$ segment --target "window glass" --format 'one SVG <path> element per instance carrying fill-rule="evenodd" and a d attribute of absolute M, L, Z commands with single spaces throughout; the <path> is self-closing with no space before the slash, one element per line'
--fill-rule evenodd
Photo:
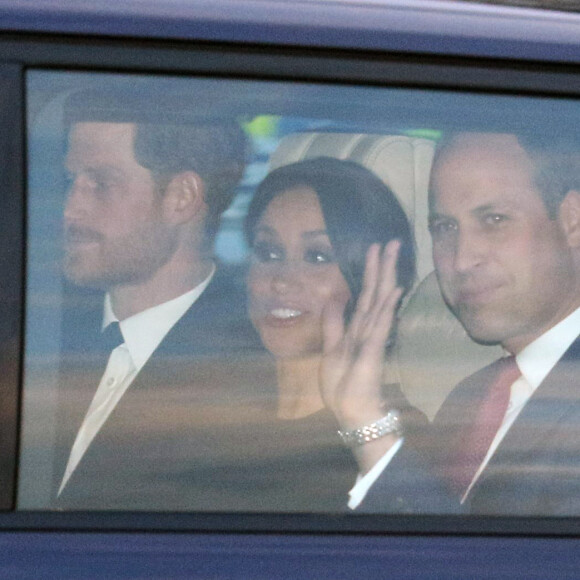
<path fill-rule="evenodd" d="M 577 400 L 580 256 L 580 144 L 574 132 L 580 109 L 575 101 L 395 88 L 30 70 L 27 76 L 28 181 L 28 250 L 23 414 L 18 505 L 21 509 L 190 511 L 432 513 L 527 515 L 579 515 L 578 462 L 580 404 Z"/>

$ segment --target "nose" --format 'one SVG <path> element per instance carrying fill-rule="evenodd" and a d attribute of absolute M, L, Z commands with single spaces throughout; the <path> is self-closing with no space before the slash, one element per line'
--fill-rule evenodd
<path fill-rule="evenodd" d="M 459 232 L 455 240 L 454 257 L 454 265 L 455 271 L 462 273 L 466 273 L 479 266 L 484 262 L 486 250 L 485 247 L 485 242 L 482 236 L 477 235 L 477 232 L 464 230 Z"/>
<path fill-rule="evenodd" d="M 284 295 L 302 288 L 303 284 L 303 275 L 302 268 L 297 264 L 290 261 L 286 261 L 277 265 L 276 270 L 272 278 L 272 287 L 275 292 Z"/>
<path fill-rule="evenodd" d="M 77 176 L 71 184 L 68 190 L 67 196 L 64 209 L 64 217 L 65 223 L 71 223 L 79 220 L 86 216 L 88 212 L 88 203 L 87 186 L 83 182 L 82 178 L 78 177 Z"/>

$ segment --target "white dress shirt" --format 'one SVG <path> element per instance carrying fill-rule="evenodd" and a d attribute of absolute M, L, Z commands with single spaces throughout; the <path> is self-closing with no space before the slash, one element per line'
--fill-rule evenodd
<path fill-rule="evenodd" d="M 496 434 L 484 459 L 461 501 L 463 503 L 474 485 L 517 417 L 534 392 L 570 346 L 578 336 L 580 331 L 580 307 L 571 314 L 523 349 L 516 357 L 516 362 L 522 374 L 511 386 L 509 404 L 502 423 Z M 368 491 L 386 468 L 403 444 L 403 438 L 386 453 L 369 472 L 359 478 L 349 493 L 350 498 L 348 503 L 349 509 L 355 509 L 362 502 Z"/>
<path fill-rule="evenodd" d="M 199 298 L 210 282 L 215 272 L 214 265 L 210 275 L 201 283 L 193 289 L 171 300 L 138 313 L 118 323 L 125 342 L 112 350 L 104 373 L 74 442 L 59 490 L 60 494 L 91 443 L 137 375 L 170 330 L 195 302 Z M 118 319 L 112 309 L 110 296 L 106 294 L 105 299 L 102 330 Z"/>

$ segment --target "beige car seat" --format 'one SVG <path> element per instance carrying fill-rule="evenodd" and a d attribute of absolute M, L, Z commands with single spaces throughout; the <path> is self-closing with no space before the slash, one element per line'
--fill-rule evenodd
<path fill-rule="evenodd" d="M 270 170 L 300 160 L 324 156 L 355 161 L 376 173 L 396 194 L 410 221 L 415 235 L 417 258 L 417 282 L 401 309 L 396 346 L 385 368 L 385 382 L 399 382 L 408 400 L 432 419 L 449 392 L 463 378 L 501 356 L 501 348 L 477 345 L 468 337 L 463 328 L 447 308 L 441 296 L 433 270 L 430 237 L 428 231 L 428 185 L 435 144 L 432 140 L 396 135 L 372 135 L 366 134 L 305 132 L 293 134 L 283 138 L 270 160 Z"/>

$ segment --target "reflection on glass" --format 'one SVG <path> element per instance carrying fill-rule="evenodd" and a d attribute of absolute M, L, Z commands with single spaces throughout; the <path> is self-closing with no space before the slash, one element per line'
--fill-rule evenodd
<path fill-rule="evenodd" d="M 578 377 L 580 189 L 576 102 L 373 87 L 30 71 L 28 75 L 28 253 L 25 373 L 19 508 L 209 511 L 345 511 L 349 507 L 369 512 L 578 515 Z M 329 343 L 341 344 L 387 286 L 396 298 L 382 314 L 372 307 L 365 317 L 382 343 L 371 361 L 358 347 L 337 358 Z M 344 446 L 336 431 L 354 431 L 379 421 L 390 409 L 400 412 L 403 432 L 386 432 L 368 444 Z M 501 389 L 485 367 L 504 351 L 514 354 L 520 374 Z M 382 254 L 369 246 L 400 240 Z M 250 258 L 242 233 L 245 215 Z M 394 277 L 407 294 L 399 300 Z"/>

